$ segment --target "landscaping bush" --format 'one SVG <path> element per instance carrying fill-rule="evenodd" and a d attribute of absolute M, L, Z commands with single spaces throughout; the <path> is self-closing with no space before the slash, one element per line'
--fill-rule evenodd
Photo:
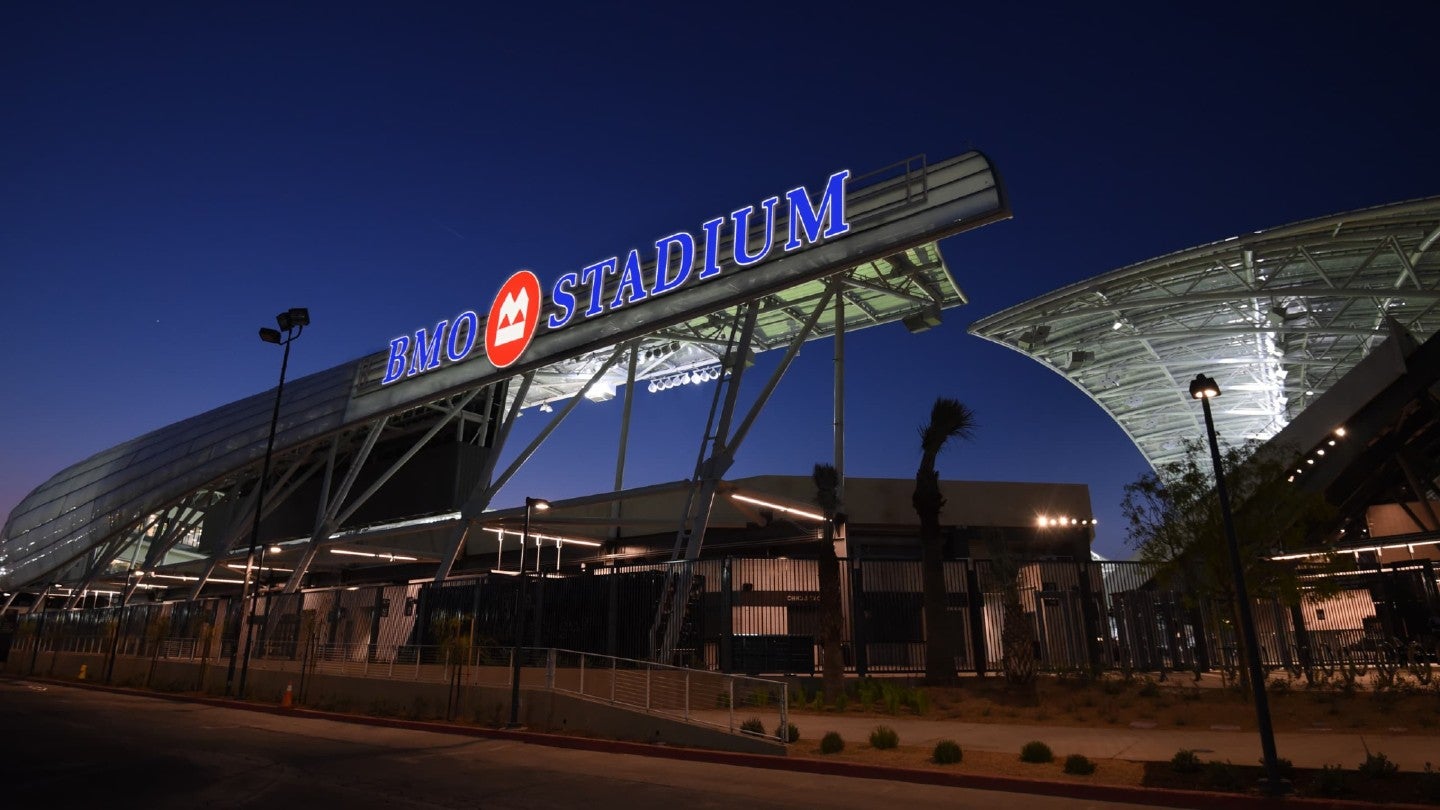
<path fill-rule="evenodd" d="M 928 713 L 930 708 L 930 702 L 928 694 L 922 688 L 914 688 L 909 690 L 908 703 L 913 712 L 918 716 L 922 716 Z"/>
<path fill-rule="evenodd" d="M 1421 794 L 1425 800 L 1434 803 L 1440 803 L 1440 773 L 1433 769 L 1432 764 L 1426 761 L 1424 770 L 1420 778 L 1420 788 Z"/>
<path fill-rule="evenodd" d="M 742 722 L 740 729 L 742 733 L 763 736 L 767 733 L 762 720 L 757 717 L 753 717 Z"/>
<path fill-rule="evenodd" d="M 954 740 L 941 740 L 935 746 L 932 753 L 932 761 L 937 764 L 955 764 L 962 762 L 963 754 L 961 747 Z"/>
<path fill-rule="evenodd" d="M 1089 775 L 1094 773 L 1096 769 L 1096 764 L 1085 756 L 1080 754 L 1071 754 L 1066 759 L 1064 765 L 1064 772 L 1068 774 L 1077 775 Z"/>
<path fill-rule="evenodd" d="M 892 749 L 897 746 L 899 741 L 898 734 L 891 727 L 881 725 L 875 728 L 871 733 L 869 739 L 871 746 L 877 749 Z"/>
<path fill-rule="evenodd" d="M 846 694 L 842 692 L 841 694 L 837 695 L 834 705 L 835 710 L 839 712 L 845 712 L 848 705 L 848 700 Z"/>
<path fill-rule="evenodd" d="M 821 754 L 831 754 L 840 753 L 844 748 L 844 741 L 840 734 L 831 730 L 822 737 L 820 748 Z"/>
<path fill-rule="evenodd" d="M 1172 757 L 1170 764 L 1173 772 L 1185 774 L 1197 773 L 1201 768 L 1201 762 L 1198 756 L 1193 750 L 1181 749 Z"/>
<path fill-rule="evenodd" d="M 1348 779 L 1341 765 L 1334 766 L 1324 766 L 1311 783 L 1311 791 L 1322 797 L 1337 797 L 1349 793 Z"/>
<path fill-rule="evenodd" d="M 793 744 L 799 740 L 800 736 L 798 728 L 795 724 L 791 723 L 787 725 L 777 725 L 775 736 L 785 742 Z"/>
<path fill-rule="evenodd" d="M 1227 791 L 1233 791 L 1241 789 L 1243 782 L 1240 769 L 1229 762 L 1220 762 L 1212 761 L 1205 764 L 1205 777 L 1208 784 L 1215 789 Z"/>
<path fill-rule="evenodd" d="M 1022 748 L 1020 754 L 1021 761 L 1032 763 L 1048 763 L 1053 761 L 1053 753 L 1049 746 L 1042 742 L 1038 741 L 1032 741 L 1025 744 Z"/>
<path fill-rule="evenodd" d="M 1146 678 L 1137 693 L 1139 696 L 1149 698 L 1158 697 L 1160 693 L 1159 688 L 1155 681 Z"/>
<path fill-rule="evenodd" d="M 1398 765 L 1390 760 L 1384 753 L 1371 754 L 1367 752 L 1366 759 L 1356 768 L 1360 775 L 1368 779 L 1383 779 L 1393 777 L 1398 771 Z"/>

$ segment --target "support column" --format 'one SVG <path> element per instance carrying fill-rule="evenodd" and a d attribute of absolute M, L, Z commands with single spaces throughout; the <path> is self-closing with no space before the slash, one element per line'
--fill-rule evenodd
<path fill-rule="evenodd" d="M 836 491 L 837 502 L 843 504 L 845 492 L 844 414 L 845 410 L 844 381 L 846 317 L 845 312 L 844 281 L 843 274 L 838 274 L 833 279 L 835 302 L 834 350 L 834 371 L 833 394 L 834 408 L 833 437 L 834 441 L 833 464 L 838 474 L 839 484 Z"/>
<path fill-rule="evenodd" d="M 987 672 L 988 653 L 986 645 L 984 606 L 984 595 L 981 589 L 978 574 L 971 561 L 966 564 L 966 587 L 975 670 L 978 676 L 983 677 Z"/>

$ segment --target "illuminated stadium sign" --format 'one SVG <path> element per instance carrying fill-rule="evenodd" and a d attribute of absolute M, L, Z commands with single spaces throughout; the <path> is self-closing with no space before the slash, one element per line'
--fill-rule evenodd
<path fill-rule="evenodd" d="M 647 288 L 639 249 L 631 249 L 623 259 L 617 255 L 557 278 L 549 293 L 550 314 L 544 323 L 550 331 L 563 328 L 577 319 L 591 319 L 720 275 L 723 263 L 741 271 L 766 259 L 775 247 L 776 211 L 782 199 L 774 195 L 759 204 L 763 215 L 763 240 L 757 247 L 749 234 L 758 210 L 752 205 L 702 223 L 700 239 L 685 230 L 655 241 L 653 278 Z M 540 328 L 542 294 L 539 279 L 529 270 L 520 270 L 506 280 L 494 299 L 485 326 L 485 355 L 496 368 L 506 368 L 519 360 Z M 465 359 L 475 346 L 480 326 L 475 311 L 464 311 L 452 319 L 392 339 L 382 385 L 410 377 Z M 787 253 L 850 231 L 845 208 L 845 189 L 850 171 L 832 173 L 816 205 L 804 185 L 785 193 L 788 229 L 780 246 Z M 722 256 L 722 242 L 728 234 L 732 239 L 728 255 Z M 606 283 L 614 280 L 613 294 L 606 294 Z"/>

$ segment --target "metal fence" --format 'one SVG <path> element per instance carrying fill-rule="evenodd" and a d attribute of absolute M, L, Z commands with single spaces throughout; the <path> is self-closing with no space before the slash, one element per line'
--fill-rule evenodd
<path fill-rule="evenodd" d="M 847 670 L 858 675 L 922 673 L 927 636 L 934 631 L 952 635 L 958 672 L 985 672 L 1001 668 L 1006 597 L 1019 600 L 1019 615 L 1032 626 L 1036 661 L 1042 669 L 1208 670 L 1236 665 L 1232 604 L 1200 598 L 1157 578 L 1154 566 L 1138 563 L 1049 560 L 1022 562 L 1010 581 L 988 560 L 944 562 L 947 605 L 944 627 L 928 628 L 922 607 L 922 567 L 918 560 L 837 561 L 838 593 L 822 593 L 817 559 L 735 558 L 693 562 L 691 591 L 674 663 L 701 670 L 752 675 L 812 675 L 821 667 L 822 618 L 834 608 L 843 616 L 842 652 Z M 462 668 L 476 676 L 515 646 L 572 650 L 574 655 L 641 661 L 651 656 L 649 631 L 666 581 L 663 565 L 594 568 L 530 579 L 520 600 L 520 577 L 493 575 L 462 581 L 261 594 L 243 607 L 226 598 L 31 613 L 18 626 L 10 655 L 37 651 L 96 652 L 159 658 L 225 659 L 251 645 L 252 666 L 298 666 L 311 654 L 317 667 L 359 668 L 368 676 L 378 668 L 414 680 L 443 676 L 447 650 L 466 650 Z M 1260 598 L 1253 605 L 1263 663 L 1269 667 L 1306 667 L 1330 661 L 1365 661 L 1435 650 L 1440 633 L 1440 607 L 1434 570 L 1427 560 L 1347 573 L 1328 583 L 1324 594 L 1291 605 Z"/>

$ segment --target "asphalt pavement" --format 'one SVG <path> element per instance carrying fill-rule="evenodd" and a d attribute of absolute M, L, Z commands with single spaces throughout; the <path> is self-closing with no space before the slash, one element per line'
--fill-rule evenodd
<path fill-rule="evenodd" d="M 639 809 L 650 808 L 789 810 L 804 808 L 872 810 L 878 807 L 935 808 L 1137 808 L 1144 805 L 764 768 L 535 745 L 520 741 L 267 713 L 32 681 L 0 679 L 0 726 L 6 746 L 0 760 L 0 804 L 6 807 L 241 808 L 337 807 L 347 809 L 431 807 Z"/>

